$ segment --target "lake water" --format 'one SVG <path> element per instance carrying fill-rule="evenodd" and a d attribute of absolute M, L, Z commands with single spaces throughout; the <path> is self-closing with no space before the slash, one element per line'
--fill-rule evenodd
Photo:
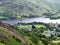
<path fill-rule="evenodd" d="M 60 24 L 60 19 L 53 20 L 53 19 L 48 18 L 44 18 L 38 17 L 40 18 L 24 18 L 20 20 L 15 19 L 13 20 L 3 20 L 2 22 L 9 24 L 14 25 L 18 23 L 26 23 L 37 22 L 49 23 L 52 22 L 52 23 L 56 23 Z"/>

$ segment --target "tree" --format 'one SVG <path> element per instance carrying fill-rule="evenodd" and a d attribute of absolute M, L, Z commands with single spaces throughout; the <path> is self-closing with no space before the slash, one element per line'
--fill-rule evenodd
<path fill-rule="evenodd" d="M 32 26 L 32 29 L 36 28 L 33 24 Z"/>

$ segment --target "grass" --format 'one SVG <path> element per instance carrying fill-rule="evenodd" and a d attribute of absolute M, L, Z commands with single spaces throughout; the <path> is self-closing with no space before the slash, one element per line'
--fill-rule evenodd
<path fill-rule="evenodd" d="M 20 28 L 25 28 L 30 27 L 31 29 L 32 25 L 21 25 L 17 27 L 19 28 L 22 29 Z M 35 27 L 38 28 L 42 27 L 46 28 L 46 26 L 42 25 L 37 24 L 39 25 L 37 25 L 36 23 Z"/>
<path fill-rule="evenodd" d="M 0 18 L 6 18 L 8 17 L 0 16 Z"/>
<path fill-rule="evenodd" d="M 5 35 L 7 36 L 9 41 L 5 41 L 4 39 L 4 43 L 7 45 L 21 45 L 21 43 L 19 42 L 11 36 L 7 30 L 2 27 L 0 27 L 0 32 L 1 32 Z M 3 39 L 2 38 L 2 40 L 3 40 Z"/>
<path fill-rule="evenodd" d="M 0 45 L 4 45 L 6 44 L 0 43 Z"/>
<path fill-rule="evenodd" d="M 35 24 L 34 26 L 36 27 L 35 29 L 32 28 L 32 25 L 21 25 L 15 28 L 13 27 L 12 28 L 16 29 L 15 31 L 16 31 L 16 34 L 20 34 L 20 35 L 24 36 L 25 39 L 26 39 L 27 42 L 29 45 L 44 45 L 45 43 L 43 43 L 44 41 L 41 40 L 41 39 L 46 39 L 47 40 L 47 38 L 44 35 L 42 35 L 42 33 L 40 32 L 40 29 L 41 27 L 46 28 L 46 26 L 40 24 Z M 0 32 L 2 32 L 3 34 L 7 36 L 8 41 L 7 40 L 4 40 L 0 38 L 0 45 L 23 45 L 21 44 L 21 41 L 16 39 L 16 38 L 13 37 L 9 32 L 8 30 L 2 27 L 0 27 Z M 60 40 L 57 40 L 57 41 L 51 41 L 51 43 L 57 44 L 60 43 Z M 29 28 L 28 27 L 32 28 L 32 31 L 28 31 Z M 22 28 L 25 28 L 25 29 L 28 28 L 27 30 L 22 30 Z M 18 28 L 17 30 L 16 28 Z M 43 36 L 41 37 L 41 36 Z M 44 29 L 43 29 L 44 30 Z M 48 40 L 49 41 L 49 40 Z M 47 42 L 47 41 L 46 41 Z"/>
<path fill-rule="evenodd" d="M 56 40 L 58 41 L 53 41 L 53 43 L 60 43 L 60 40 Z"/>

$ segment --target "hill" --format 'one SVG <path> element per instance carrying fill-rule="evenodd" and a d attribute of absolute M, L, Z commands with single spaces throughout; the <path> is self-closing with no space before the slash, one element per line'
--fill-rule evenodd
<path fill-rule="evenodd" d="M 39 37 L 35 34 L 35 31 L 39 32 L 38 31 L 38 30 L 29 31 L 29 29 L 24 31 L 23 29 L 18 29 L 18 27 L 12 26 L 8 24 L 0 22 L 0 44 L 3 45 L 41 45 L 45 44 L 41 42 L 43 41 L 40 41 Z"/>
<path fill-rule="evenodd" d="M 50 26 L 48 24 L 43 24 L 43 23 L 40 24 L 40 23 L 34 23 L 34 25 L 32 25 L 33 23 L 30 23 L 30 24 L 22 24 L 18 26 L 11 26 L 11 25 L 5 23 L 0 22 L 0 45 L 55 45 L 56 44 L 56 45 L 59 45 L 60 44 L 60 38 L 59 37 L 60 37 L 60 34 L 58 32 L 60 32 L 60 30 L 56 28 Z M 54 32 L 55 30 L 54 29 L 56 29 L 56 32 Z M 55 35 L 55 33 L 58 35 Z M 46 32 L 47 32 L 47 33 Z M 54 33 L 53 32 L 54 32 Z M 51 36 L 50 36 L 51 35 Z"/>
<path fill-rule="evenodd" d="M 23 36 L 11 27 L 10 25 L 0 22 L 0 43 L 4 45 L 28 45 L 28 44 L 25 38 L 23 37 L 25 36 Z"/>
<path fill-rule="evenodd" d="M 23 17 L 28 17 L 28 18 L 31 18 L 31 17 L 39 17 L 40 16 L 40 17 L 50 17 L 51 18 L 52 17 L 52 18 L 57 18 L 60 17 L 59 15 L 60 15 L 60 11 L 59 10 L 60 10 L 60 6 L 59 6 L 60 5 L 59 0 L 0 0 L 0 19 L 15 19 L 15 18 L 18 18 L 18 19 Z M 55 13 L 59 12 L 59 15 Z M 45 14 L 45 15 L 44 15 Z M 58 16 L 57 15 L 58 15 Z M 56 16 L 57 16 L 57 17 Z"/>
<path fill-rule="evenodd" d="M 7 19 L 11 18 L 9 19 L 15 18 L 28 17 L 36 17 L 40 16 L 40 17 L 45 15 L 42 14 L 52 12 L 52 10 L 55 11 L 54 9 L 51 9 L 51 7 L 49 7 L 48 3 L 45 3 L 48 1 L 40 0 L 0 0 L 0 17 L 1 19 L 5 18 L 3 19 Z M 51 2 L 50 5 L 52 5 Z"/>

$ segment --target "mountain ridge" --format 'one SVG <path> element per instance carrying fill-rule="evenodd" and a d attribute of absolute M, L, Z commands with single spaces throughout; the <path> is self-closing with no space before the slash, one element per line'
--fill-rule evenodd
<path fill-rule="evenodd" d="M 32 1 L 28 0 L 16 0 L 18 1 L 14 0 L 8 0 L 10 1 L 6 0 L 2 0 L 1 2 L 0 0 L 0 7 L 1 5 L 0 9 L 0 13 L 4 13 L 13 14 L 13 17 L 16 17 L 14 16 L 19 17 L 17 16 L 26 17 L 30 17 L 41 16 L 42 14 L 47 12 L 50 11 L 50 8 L 41 1 L 40 3 L 40 0 L 30 0 Z M 48 7 L 48 8 L 47 9 L 47 7 Z"/>
<path fill-rule="evenodd" d="M 1 18 L 5 18 L 8 19 L 12 17 L 13 18 L 14 17 L 19 19 L 23 17 L 29 17 L 27 18 L 36 17 L 40 17 L 38 16 L 42 17 L 46 17 L 47 16 L 42 14 L 47 13 L 51 13 L 51 14 L 59 11 L 60 10 L 59 6 L 60 8 L 59 4 L 59 0 L 57 4 L 57 0 L 54 1 L 54 0 L 49 1 L 51 0 L 0 0 L 0 13 L 3 13 L 1 14 L 0 15 L 2 15 Z M 6 16 L 2 16 L 5 15 L 6 14 Z M 49 17 L 48 15 L 47 17 Z M 8 17 L 8 15 L 9 15 L 9 16 Z"/>

